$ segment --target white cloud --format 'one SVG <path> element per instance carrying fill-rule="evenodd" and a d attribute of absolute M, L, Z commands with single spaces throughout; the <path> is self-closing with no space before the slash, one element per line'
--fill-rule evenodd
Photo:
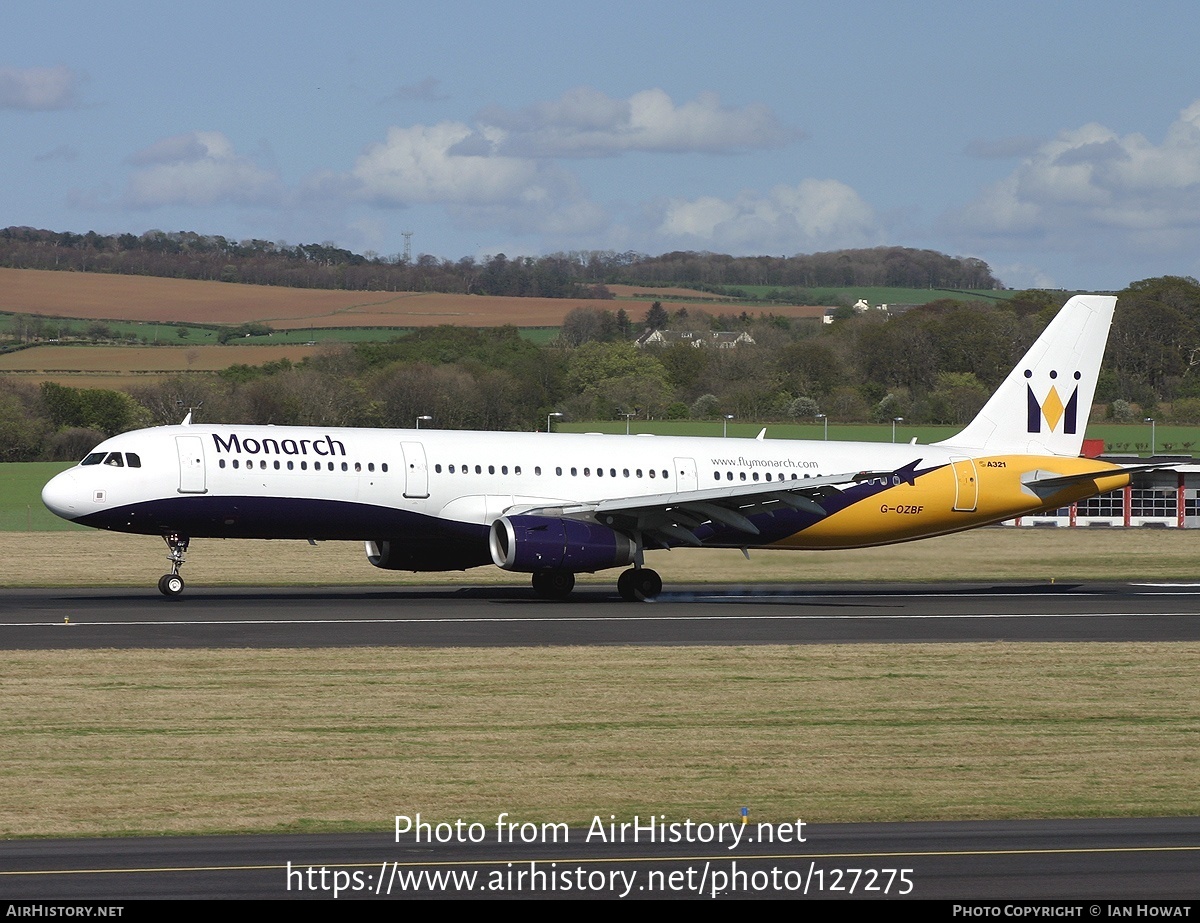
<path fill-rule="evenodd" d="M 498 130 L 498 148 L 503 152 L 535 157 L 600 157 L 635 151 L 731 153 L 780 146 L 801 137 L 800 133 L 782 126 L 768 107 L 759 103 L 740 108 L 724 107 L 715 93 L 705 93 L 690 101 L 677 106 L 666 92 L 658 88 L 641 91 L 624 100 L 615 99 L 587 86 L 567 91 L 562 97 L 517 111 L 492 106 L 479 114 L 480 123 Z"/>
<path fill-rule="evenodd" d="M 51 110 L 68 108 L 74 105 L 77 77 L 72 70 L 64 66 L 46 68 L 0 68 L 0 109 Z"/>
<path fill-rule="evenodd" d="M 277 201 L 280 196 L 279 180 L 275 174 L 256 165 L 250 158 L 237 154 L 228 138 L 220 132 L 196 131 L 163 139 L 131 156 L 129 161 L 138 167 L 130 178 L 124 198 L 126 204 L 141 208 L 168 205 L 206 206 L 225 203 L 242 204 L 261 204 Z"/>
<path fill-rule="evenodd" d="M 1181 246 L 1200 226 L 1200 99 L 1183 110 L 1158 145 L 1135 133 L 1122 136 L 1096 123 L 1060 133 L 1055 139 L 1043 143 L 1010 174 L 982 191 L 976 200 L 948 217 L 950 225 L 992 239 L 1056 241 L 1102 229 L 1118 233 L 1126 244 L 1136 246 Z"/>
<path fill-rule="evenodd" d="M 460 122 L 444 122 L 436 125 L 389 129 L 385 141 L 367 147 L 347 176 L 325 178 L 321 183 L 326 190 L 343 190 L 350 197 L 379 205 L 401 207 L 431 204 L 446 206 L 455 224 L 461 227 L 506 229 L 517 233 L 571 235 L 591 232 L 608 224 L 607 211 L 587 199 L 574 176 L 554 164 L 498 153 L 497 132 L 491 128 L 476 129 Z"/>
<path fill-rule="evenodd" d="M 836 180 L 805 179 L 795 186 L 777 185 L 764 196 L 747 191 L 733 200 L 705 197 L 690 200 L 674 199 L 666 203 L 656 233 L 667 240 L 691 241 L 714 249 L 737 251 L 793 253 L 809 250 L 864 246 L 879 242 L 881 235 L 880 223 L 872 208 L 850 187 Z"/>
<path fill-rule="evenodd" d="M 492 155 L 490 141 L 463 123 L 443 122 L 432 126 L 418 125 L 408 128 L 390 127 L 384 141 L 370 146 L 358 157 L 350 177 L 357 182 L 359 196 L 380 204 L 400 206 L 419 203 L 489 204 L 544 198 L 548 193 L 537 165 L 530 160 Z"/>

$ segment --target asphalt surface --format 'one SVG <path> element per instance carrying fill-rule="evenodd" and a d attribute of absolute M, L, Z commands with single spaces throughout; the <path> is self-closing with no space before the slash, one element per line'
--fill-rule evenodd
<path fill-rule="evenodd" d="M 96 648 L 583 645 L 591 644 L 696 645 L 799 643 L 1026 641 L 1200 641 L 1200 585 L 937 585 L 853 586 L 677 587 L 649 603 L 624 603 L 608 588 L 581 588 L 566 603 L 541 600 L 524 588 L 446 588 L 214 589 L 190 586 L 182 597 L 167 600 L 154 589 L 28 589 L 0 591 L 0 649 L 89 649 Z"/>
<path fill-rule="evenodd" d="M 411 833 L 398 838 L 393 831 L 365 834 L 17 841 L 0 843 L 0 900 L 94 900 L 116 902 L 158 898 L 395 899 L 438 896 L 474 898 L 721 898 L 1067 900 L 1089 907 L 1111 900 L 1193 900 L 1200 889 L 1200 818 L 1086 820 L 776 826 L 770 833 L 792 841 L 767 843 L 767 832 L 751 819 L 736 846 L 731 839 L 739 825 L 720 831 L 683 825 L 687 818 L 667 818 L 658 829 L 682 839 L 677 843 L 652 842 L 648 829 L 623 843 L 601 842 L 596 830 L 582 828 L 537 834 L 533 843 L 498 844 L 495 824 L 478 828 L 479 843 L 417 843 Z"/>

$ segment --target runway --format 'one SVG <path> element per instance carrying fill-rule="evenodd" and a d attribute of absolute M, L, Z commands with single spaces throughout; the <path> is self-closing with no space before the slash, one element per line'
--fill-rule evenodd
<path fill-rule="evenodd" d="M 190 588 L 182 598 L 166 599 L 153 589 L 25 589 L 0 591 L 0 649 L 45 649 L 251 647 L 614 645 L 705 645 L 1018 641 L 1200 641 L 1200 585 L 1053 584 L 1049 585 L 896 585 L 884 586 L 698 586 L 673 588 L 651 603 L 624 603 L 608 588 L 582 587 L 567 602 L 543 601 L 524 588 Z"/>
<path fill-rule="evenodd" d="M 12 841 L 0 843 L 0 895 L 9 900 L 90 900 L 115 902 L 153 898 L 390 899 L 442 896 L 469 898 L 733 898 L 1031 900 L 1072 901 L 1083 907 L 1081 916 L 1109 916 L 1108 901 L 1194 901 L 1197 861 L 1200 856 L 1200 818 L 1097 820 L 790 825 L 791 843 L 769 842 L 762 828 L 751 821 L 735 846 L 730 828 L 722 841 L 700 842 L 707 832 L 700 826 L 691 827 L 692 842 L 662 843 L 644 827 L 636 843 L 598 841 L 592 828 L 537 832 L 534 842 L 499 843 L 495 825 L 478 825 L 479 842 L 417 843 L 412 833 L 397 838 L 393 831 L 366 834 Z"/>

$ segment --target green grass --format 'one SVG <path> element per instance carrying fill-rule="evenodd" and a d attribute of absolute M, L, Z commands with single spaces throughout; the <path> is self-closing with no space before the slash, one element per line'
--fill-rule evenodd
<path fill-rule="evenodd" d="M 34 462 L 30 463 L 0 463 L 0 531 L 10 532 L 49 531 L 86 531 L 84 527 L 71 524 L 49 512 L 41 502 L 40 493 L 43 486 L 56 474 L 72 466 L 75 462 Z"/>
<path fill-rule="evenodd" d="M 791 288 L 797 288 L 809 293 L 813 304 L 832 304 L 848 300 L 851 304 L 861 298 L 873 305 L 884 304 L 922 304 L 946 298 L 965 300 L 1001 301 L 1010 299 L 1015 292 L 1009 291 L 978 290 L 920 289 L 875 286 L 843 287 L 816 287 L 768 285 L 728 285 L 729 290 L 740 290 L 761 298 L 771 292 Z"/>
<path fill-rule="evenodd" d="M 145 340 L 154 345 L 203 345 L 216 343 L 219 326 L 210 326 L 141 322 L 115 319 L 99 321 L 93 319 L 62 317 L 38 317 L 42 324 L 41 336 L 45 338 L 66 339 L 86 336 L 88 327 L 93 324 L 100 323 L 107 327 L 119 339 Z M 16 335 L 18 331 L 17 314 L 0 312 L 0 334 Z M 181 328 L 187 332 L 187 337 L 180 337 L 178 332 Z M 26 316 L 25 324 L 31 319 Z"/>
<path fill-rule="evenodd" d="M 238 345 L 279 345 L 284 344 L 385 342 L 412 332 L 413 327 L 320 327 L 277 330 L 267 336 L 239 337 L 229 342 Z M 180 346 L 213 345 L 218 342 L 219 325 L 205 326 L 112 320 L 102 322 L 117 337 L 117 342 L 133 340 L 161 346 Z M 42 330 L 43 338 L 61 339 L 73 346 L 77 337 L 84 337 L 89 325 L 97 322 L 93 320 L 64 318 L 45 318 Z M 542 345 L 549 343 L 559 335 L 559 327 L 519 328 L 522 339 Z M 15 315 L 0 313 L 0 335 L 17 335 Z M 79 346 L 91 345 L 89 341 L 78 341 Z M 186 336 L 179 336 L 180 329 L 186 331 Z"/>

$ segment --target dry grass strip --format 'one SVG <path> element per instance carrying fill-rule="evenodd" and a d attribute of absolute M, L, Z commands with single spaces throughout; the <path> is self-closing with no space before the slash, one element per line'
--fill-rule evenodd
<path fill-rule="evenodd" d="M 648 564 L 659 570 L 667 587 L 690 582 L 757 583 L 859 581 L 1089 581 L 1194 580 L 1200 577 L 1200 534 L 1193 530 L 988 528 L 962 534 L 885 547 L 826 552 L 752 551 L 749 562 L 738 551 L 681 549 L 648 553 Z M 193 585 L 360 585 L 443 584 L 459 585 L 528 584 L 528 575 L 505 573 L 491 566 L 442 574 L 416 574 L 378 570 L 367 564 L 362 544 L 330 542 L 311 546 L 301 541 L 194 540 L 182 575 Z M 166 567 L 166 547 L 159 538 L 90 531 L 0 534 L 0 586 L 154 586 Z M 581 581 L 614 585 L 618 570 L 580 576 Z"/>
<path fill-rule="evenodd" d="M 1200 811 L 1200 695 L 1195 684 L 1196 644 L 966 644 L 710 648 L 417 649 L 9 652 L 0 682 L 0 761 L 7 784 L 0 806 L 0 836 L 19 836 L 324 829 L 390 829 L 394 814 L 491 822 L 505 810 L 517 821 L 588 822 L 596 815 L 666 814 L 669 819 L 733 820 L 740 805 L 750 805 L 753 819 L 825 821 L 1195 814 Z"/>

